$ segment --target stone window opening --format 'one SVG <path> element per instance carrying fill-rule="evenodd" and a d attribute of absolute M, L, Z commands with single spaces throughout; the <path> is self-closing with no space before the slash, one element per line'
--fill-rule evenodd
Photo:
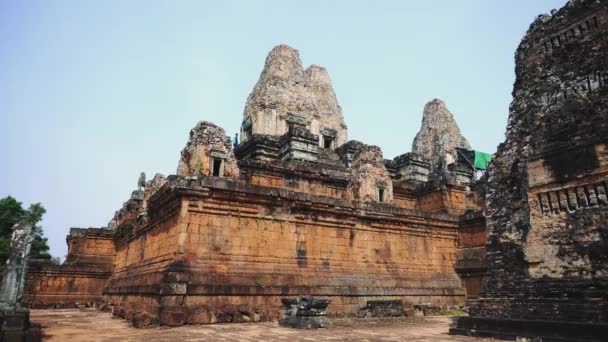
<path fill-rule="evenodd" d="M 378 187 L 377 190 L 377 199 L 379 203 L 384 203 L 386 200 L 386 189 L 381 187 Z"/>
<path fill-rule="evenodd" d="M 242 137 L 242 140 L 247 140 L 251 138 L 252 136 L 252 126 L 248 126 L 243 129 Z"/>
<path fill-rule="evenodd" d="M 333 145 L 333 138 L 328 136 L 323 136 L 323 147 L 327 149 L 331 149 Z"/>
<path fill-rule="evenodd" d="M 212 176 L 218 177 L 222 177 L 223 171 L 223 160 L 219 158 L 212 158 Z"/>
<path fill-rule="evenodd" d="M 593 25 L 595 28 L 599 28 L 599 26 L 598 22 L 597 17 L 593 17 L 591 20 L 593 24 Z"/>
<path fill-rule="evenodd" d="M 322 148 L 329 149 L 334 149 L 335 147 L 334 141 L 335 143 L 337 135 L 337 134 L 336 130 L 329 128 L 322 128 L 319 133 L 320 139 L 320 145 Z"/>
<path fill-rule="evenodd" d="M 249 117 L 246 117 L 241 126 L 241 141 L 243 142 L 253 137 L 253 122 L 251 116 L 247 116 Z"/>

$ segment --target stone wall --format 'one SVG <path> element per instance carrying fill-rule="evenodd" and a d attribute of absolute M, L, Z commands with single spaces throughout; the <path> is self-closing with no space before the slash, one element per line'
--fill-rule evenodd
<path fill-rule="evenodd" d="M 530 27 L 516 54 L 516 77 L 505 142 L 501 144 L 489 170 L 487 205 L 488 229 L 487 259 L 489 279 L 483 287 L 479 300 L 471 309 L 472 318 L 461 324 L 463 329 L 483 330 L 500 335 L 540 336 L 549 339 L 603 340 L 608 334 L 608 208 L 605 197 L 608 168 L 606 145 L 608 134 L 608 89 L 605 75 L 608 59 L 608 2 L 578 0 L 568 2 L 565 7 L 549 15 L 539 16 Z"/>
<path fill-rule="evenodd" d="M 195 182 L 175 177 L 150 200 L 154 212 L 165 211 L 158 219 L 151 216 L 149 226 L 137 230 L 130 238 L 119 241 L 117 248 L 116 269 L 104 292 L 119 316 L 130 319 L 144 315 L 152 317 L 151 321 L 169 325 L 237 321 L 277 319 L 281 308 L 280 297 L 308 295 L 333 299 L 329 309 L 331 314 L 354 314 L 371 299 L 400 299 L 408 305 L 430 303 L 438 306 L 464 304 L 464 294 L 453 266 L 456 260 L 458 222 L 452 215 L 428 214 L 378 204 L 370 206 L 364 211 L 346 201 L 257 186 L 234 180 L 204 178 Z"/>
<path fill-rule="evenodd" d="M 112 230 L 95 228 L 72 228 L 66 239 L 68 246 L 68 254 L 65 261 L 62 265 L 56 265 L 47 260 L 32 260 L 29 267 L 23 299 L 28 306 L 36 308 L 88 306 L 103 302 L 102 293 L 103 288 L 113 269 L 115 250 Z"/>
<path fill-rule="evenodd" d="M 467 209 L 476 208 L 470 202 L 468 198 L 470 195 L 470 191 L 453 187 L 447 187 L 441 188 L 433 188 L 421 192 L 417 199 L 417 204 L 416 208 L 425 212 L 449 212 L 458 215 L 464 214 Z"/>
<path fill-rule="evenodd" d="M 278 188 L 304 193 L 317 196 L 324 196 L 341 199 L 347 199 L 346 192 L 350 174 L 347 169 L 338 165 L 325 165 L 312 168 L 308 165 L 296 163 L 291 163 L 277 160 L 271 163 L 261 162 L 253 160 L 246 160 L 244 161 L 239 161 L 239 168 L 242 170 L 241 179 L 252 185 L 259 185 L 267 187 Z"/>
<path fill-rule="evenodd" d="M 461 278 L 466 291 L 466 297 L 469 304 L 473 304 L 472 300 L 477 299 L 480 293 L 482 284 L 486 278 L 487 265 L 485 263 L 487 237 L 486 220 L 480 212 L 471 212 L 464 215 L 461 219 L 458 237 L 458 255 L 455 269 Z"/>

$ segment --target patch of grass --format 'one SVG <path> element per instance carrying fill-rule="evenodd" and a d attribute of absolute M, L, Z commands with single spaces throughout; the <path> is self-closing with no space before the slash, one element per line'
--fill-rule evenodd
<path fill-rule="evenodd" d="M 469 315 L 465 312 L 461 310 L 456 308 L 452 308 L 448 309 L 449 308 L 442 308 L 439 313 L 441 316 L 452 317 L 466 316 Z"/>

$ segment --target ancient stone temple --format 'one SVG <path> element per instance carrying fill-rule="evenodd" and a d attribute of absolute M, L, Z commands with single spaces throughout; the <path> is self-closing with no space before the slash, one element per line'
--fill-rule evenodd
<path fill-rule="evenodd" d="M 326 69 L 313 65 L 304 70 L 297 50 L 281 44 L 270 51 L 262 72 L 244 108 L 240 143 L 234 145 L 221 127 L 203 120 L 194 127 L 180 156 L 176 175 L 157 175 L 148 182 L 143 174 L 131 196 L 105 229 L 73 229 L 67 239 L 70 247 L 66 264 L 57 267 L 39 262 L 31 264 L 25 301 L 35 307 L 96 305 L 132 322 L 135 326 L 258 321 L 284 318 L 284 303 L 291 303 L 298 298 L 311 298 L 311 303 L 325 303 L 318 316 L 355 315 L 369 311 L 398 314 L 415 306 L 431 307 L 464 305 L 467 292 L 454 265 L 461 259 L 460 232 L 472 224 L 470 217 L 480 210 L 479 185 L 472 183 L 473 170 L 445 156 L 456 147 L 469 147 L 443 102 L 435 99 L 426 106 L 422 128 L 414 146 L 424 154 L 406 153 L 391 160 L 384 159 L 381 148 L 347 140 L 347 127 Z M 437 151 L 423 146 L 441 141 Z"/>
<path fill-rule="evenodd" d="M 504 337 L 537 336 L 547 340 L 605 341 L 608 336 L 608 198 L 608 2 L 591 0 L 569 1 L 565 7 L 548 15 L 541 15 L 531 25 L 516 54 L 516 77 L 505 142 L 500 145 L 489 173 L 486 211 L 488 234 L 486 261 L 488 277 L 483 285 L 478 299 L 471 303 L 470 317 L 462 318 L 454 332 Z"/>
<path fill-rule="evenodd" d="M 223 128 L 204 120 L 195 125 L 179 157 L 175 175 L 140 176 L 138 186 L 105 228 L 71 229 L 67 239 L 69 254 L 63 266 L 36 259 L 30 263 L 22 303 L 34 307 L 97 306 L 131 322 L 134 326 L 266 321 L 276 320 L 293 327 L 329 326 L 331 316 L 387 317 L 414 311 L 429 312 L 445 306 L 468 306 L 470 316 L 460 318 L 451 333 L 509 338 L 539 337 L 546 341 L 605 341 L 608 334 L 608 6 L 605 0 L 571 0 L 561 9 L 535 19 L 516 52 L 516 77 L 506 136 L 484 177 L 475 181 L 475 163 L 464 163 L 458 151 L 471 149 L 443 100 L 433 99 L 424 106 L 421 129 L 413 141 L 412 151 L 387 160 L 379 147 L 348 139 L 347 127 L 327 70 L 315 65 L 303 68 L 298 51 L 283 44 L 272 49 L 244 108 L 239 141 L 231 141 Z"/>

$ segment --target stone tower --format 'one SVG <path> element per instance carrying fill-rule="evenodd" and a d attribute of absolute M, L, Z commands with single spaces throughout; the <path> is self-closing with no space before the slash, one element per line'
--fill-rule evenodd
<path fill-rule="evenodd" d="M 201 121 L 191 130 L 189 139 L 181 154 L 177 170 L 177 175 L 184 176 L 205 176 L 228 177 L 238 177 L 239 173 L 230 139 L 225 133 L 224 129 L 206 121 Z"/>
<path fill-rule="evenodd" d="M 435 175 L 440 175 L 445 173 L 448 164 L 452 163 L 456 160 L 455 147 L 470 149 L 468 141 L 462 135 L 453 114 L 446 107 L 445 102 L 439 99 L 434 99 L 425 104 L 423 115 L 421 128 L 414 139 L 412 146 L 412 152 L 421 156 L 427 160 L 431 165 L 431 172 Z"/>
<path fill-rule="evenodd" d="M 608 334 L 608 140 L 608 1 L 575 0 L 549 15 L 541 15 L 532 24 L 516 51 L 516 76 L 505 141 L 500 145 L 490 167 L 486 197 L 488 281 L 482 288 L 479 298 L 470 308 L 470 317 L 462 318 L 454 332 L 493 334 L 503 336 L 538 336 L 545 340 L 605 341 Z"/>
<path fill-rule="evenodd" d="M 254 135 L 267 135 L 277 137 L 284 135 L 291 126 L 304 127 L 313 134 L 319 136 L 318 146 L 334 149 L 347 141 L 347 128 L 327 70 L 319 66 L 313 65 L 304 70 L 297 50 L 285 45 L 279 45 L 272 49 L 266 59 L 264 68 L 246 103 L 241 131 L 242 141 L 246 141 Z"/>

